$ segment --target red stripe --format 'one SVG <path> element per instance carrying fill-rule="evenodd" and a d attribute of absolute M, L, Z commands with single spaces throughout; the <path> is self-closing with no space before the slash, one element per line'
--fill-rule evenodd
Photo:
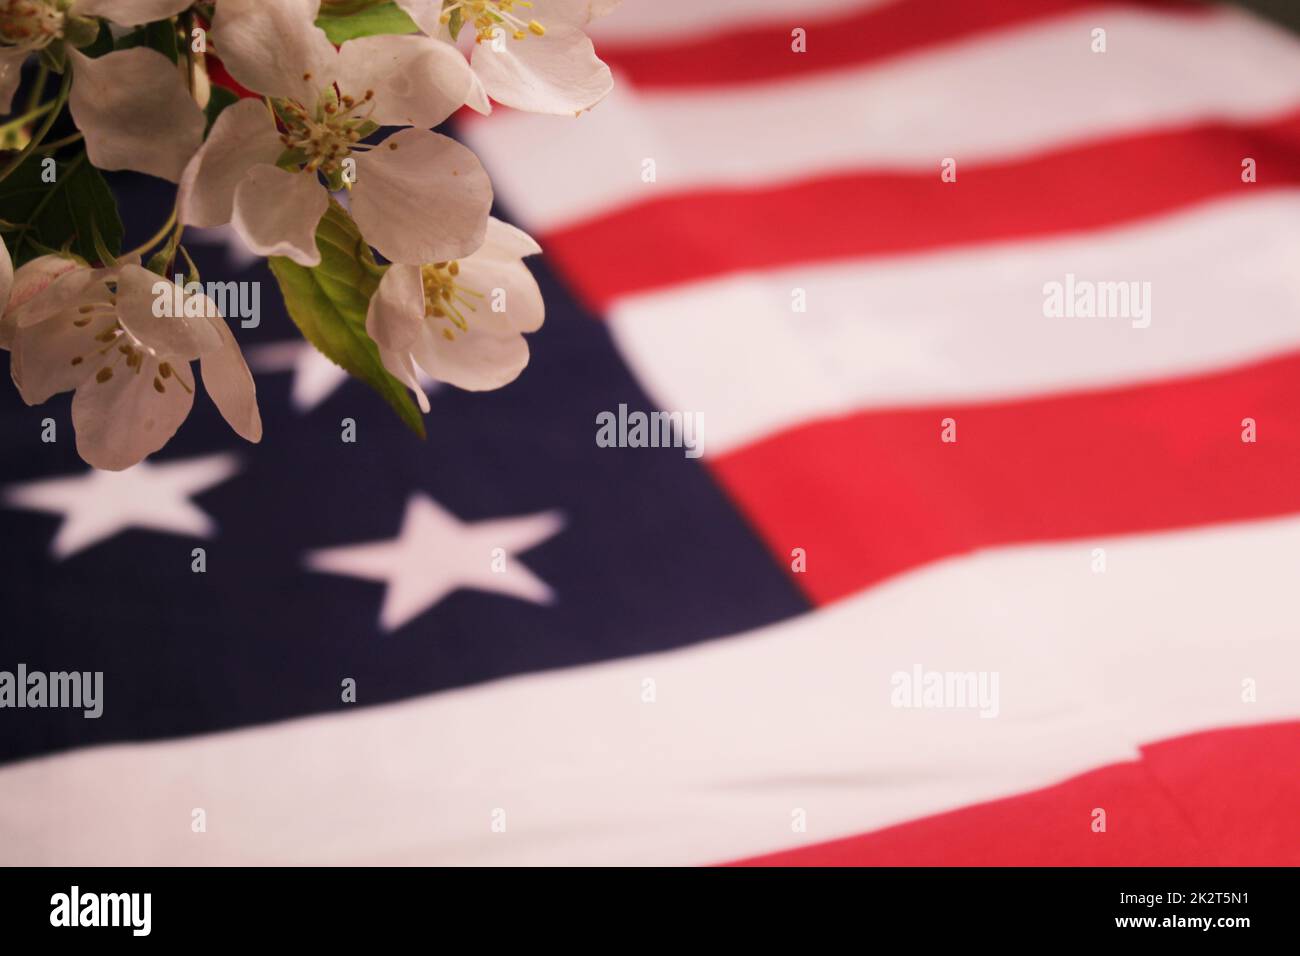
<path fill-rule="evenodd" d="M 782 186 L 754 189 L 706 189 L 684 192 L 632 206 L 549 233 L 542 244 L 595 305 L 604 305 L 623 295 L 741 271 L 844 258 L 890 254 L 1099 228 L 1170 211 L 1218 195 L 1300 184 L 1300 111 L 1264 124 L 1211 123 L 1102 141 L 1006 162 L 961 166 L 955 183 L 941 183 L 938 156 L 932 173 L 840 173 Z M 1259 182 L 1245 185 L 1240 178 L 1243 156 L 1257 159 Z"/>
<path fill-rule="evenodd" d="M 260 98 L 260 95 L 249 90 L 237 82 L 229 73 L 220 59 L 209 53 L 206 63 L 206 68 L 212 83 L 230 90 L 235 93 L 241 98 Z"/>
<path fill-rule="evenodd" d="M 918 565 L 984 547 L 1153 531 L 1300 512 L 1300 357 L 1299 353 L 1215 375 L 1027 401 L 868 412 L 803 425 L 718 457 L 710 463 L 717 478 L 787 569 L 792 548 L 806 549 L 807 570 L 791 576 L 813 601 L 823 605 Z M 1258 442 L 1241 442 L 1241 421 L 1248 416 L 1257 420 Z M 941 419 L 956 420 L 957 442 L 941 443 Z"/>
<path fill-rule="evenodd" d="M 1045 790 L 963 809 L 860 836 L 750 859 L 741 865 L 835 866 L 840 865 L 993 865 L 1176 866 L 1187 865 L 1300 865 L 1300 723 L 1281 723 L 1195 734 L 1141 748 L 1141 761 L 1106 767 Z M 1092 832 L 1095 807 L 1106 811 L 1106 832 Z"/>
<path fill-rule="evenodd" d="M 637 88 L 673 88 L 738 84 L 809 75 L 849 67 L 864 66 L 940 44 L 962 40 L 984 32 L 1090 9 L 1102 14 L 1116 8 L 1137 8 L 1182 13 L 1200 12 L 1210 8 L 1187 0 L 1150 0 L 1146 2 L 1108 3 L 1091 0 L 905 0 L 880 7 L 819 18 L 814 11 L 792 10 L 779 22 L 720 29 L 692 39 L 675 38 L 661 42 L 618 45 L 617 41 L 598 43 L 598 54 Z M 805 30 L 806 52 L 794 53 L 792 31 L 796 26 Z"/>

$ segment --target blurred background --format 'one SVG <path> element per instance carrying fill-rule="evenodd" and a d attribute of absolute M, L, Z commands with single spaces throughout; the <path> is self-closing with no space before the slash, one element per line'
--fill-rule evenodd
<path fill-rule="evenodd" d="M 0 669 L 103 672 L 103 717 L 53 710 L 0 711 L 0 863 L 839 864 L 1300 864 L 1300 665 L 1294 580 L 1300 533 L 1300 38 L 1300 8 L 1281 0 L 1212 6 L 1174 0 L 839 0 L 824 2 L 629 0 L 590 31 L 617 80 L 611 97 L 581 118 L 462 114 L 447 129 L 478 152 L 496 187 L 496 213 L 536 235 L 545 253 L 529 261 L 548 305 L 523 376 L 495 393 L 435 388 L 422 442 L 365 386 L 349 380 L 296 336 L 268 270 L 225 229 L 186 234 L 204 278 L 261 283 L 261 322 L 234 330 L 256 377 L 266 437 L 255 447 L 236 439 L 204 396 L 165 451 L 121 476 L 90 472 L 76 455 L 66 394 L 36 409 L 0 388 Z M 661 410 L 697 417 L 704 457 L 673 447 L 601 447 L 597 416 Z M 1147 284 L 1147 315 L 1049 317 L 1045 286 L 1075 281 Z M 130 246 L 153 233 L 173 200 L 168 183 L 114 175 Z M 977 702 L 923 696 L 928 675 L 970 675 L 987 693 Z"/>

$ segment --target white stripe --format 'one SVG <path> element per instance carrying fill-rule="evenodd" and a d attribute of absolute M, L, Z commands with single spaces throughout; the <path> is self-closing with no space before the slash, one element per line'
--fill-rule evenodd
<path fill-rule="evenodd" d="M 893 168 L 932 170 L 937 180 L 941 158 L 954 157 L 960 165 L 1016 156 L 1067 142 L 1213 118 L 1247 120 L 1272 116 L 1300 104 L 1300 44 L 1287 34 L 1234 10 L 1194 17 L 1108 10 L 1031 25 L 876 66 L 721 91 L 653 92 L 640 95 L 623 81 L 600 106 L 576 119 L 504 112 L 465 123 L 465 135 L 492 175 L 500 196 L 528 228 L 541 232 L 667 193 L 709 186 L 757 185 L 852 169 Z M 1089 50 L 1090 30 L 1098 25 L 1108 29 L 1108 52 L 1096 55 Z M 655 161 L 656 182 L 642 182 L 643 160 Z"/>
<path fill-rule="evenodd" d="M 1300 519 L 1287 519 L 1176 533 L 992 551 L 932 565 L 833 606 L 760 631 L 671 653 L 519 678 L 394 705 L 181 741 L 90 749 L 0 769 L 0 856 L 9 864 L 273 863 L 707 863 L 830 839 L 1052 784 L 1094 768 L 1135 758 L 1137 746 L 1194 731 L 1300 717 L 1300 645 L 1293 625 L 1300 613 L 1293 558 L 1300 550 Z M 982 720 L 975 711 L 899 709 L 891 705 L 891 675 L 919 665 L 930 671 L 998 671 L 1000 716 Z M 1091 573 L 1093 546 L 1107 548 L 1108 571 Z M 207 833 L 190 832 L 192 808 L 207 811 Z M 808 833 L 791 833 L 791 812 L 806 810 Z M 1258 681 L 1258 702 L 1242 703 L 1242 680 Z M 655 681 L 656 702 L 641 701 L 645 679 Z M 496 809 L 504 810 L 505 832 L 491 832 Z"/>
<path fill-rule="evenodd" d="M 625 0 L 614 12 L 591 23 L 586 31 L 595 39 L 598 54 L 603 42 L 640 45 L 677 39 L 696 39 L 711 32 L 719 33 L 762 25 L 783 26 L 785 35 L 802 22 L 806 27 L 810 18 L 822 19 L 854 11 L 889 5 L 898 0 L 819 0 L 813 9 L 801 9 L 789 0 L 718 0 L 702 3 L 698 0 Z"/>
<path fill-rule="evenodd" d="M 1300 190 L 1217 201 L 1137 226 L 1046 241 L 1018 242 L 906 257 L 806 266 L 719 279 L 622 300 L 609 309 L 610 325 L 621 353 L 660 408 L 703 413 L 703 451 L 711 457 L 808 419 L 874 407 L 1010 398 L 1218 369 L 1300 346 Z M 1150 282 L 1150 326 L 1139 329 L 1127 318 L 1045 318 L 1044 284 L 1065 281 L 1068 273 L 1082 281 Z M 806 294 L 806 314 L 792 311 L 797 288 Z"/>

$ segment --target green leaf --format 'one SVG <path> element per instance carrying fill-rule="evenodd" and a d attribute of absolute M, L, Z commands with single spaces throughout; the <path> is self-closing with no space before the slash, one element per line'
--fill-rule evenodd
<path fill-rule="evenodd" d="M 180 52 L 178 45 L 176 28 L 170 20 L 161 20 L 143 26 L 120 37 L 114 45 L 117 50 L 139 47 L 147 47 L 168 56 L 174 64 L 179 62 Z"/>
<path fill-rule="evenodd" d="M 0 218 L 19 227 L 10 234 L 9 248 L 16 267 L 42 254 L 41 249 L 69 247 L 71 251 L 89 261 L 99 261 L 95 238 L 96 229 L 105 249 L 113 255 L 120 254 L 123 232 L 114 197 L 99 171 L 90 164 L 83 153 L 70 161 L 56 164 L 54 182 L 43 181 L 44 157 L 34 154 L 0 184 Z"/>
<path fill-rule="evenodd" d="M 333 362 L 373 388 L 392 406 L 406 425 L 422 438 L 426 436 L 423 420 L 406 387 L 384 368 L 376 345 L 364 329 L 369 301 L 378 285 L 380 269 L 349 215 L 333 200 L 317 230 L 316 241 L 322 256 L 321 265 L 309 269 L 284 257 L 271 257 L 268 263 L 279 284 L 288 312 L 306 339 Z"/>
<path fill-rule="evenodd" d="M 239 98 L 238 94 L 227 88 L 212 83 L 210 90 L 210 94 L 208 103 L 205 109 L 207 124 L 205 134 L 210 131 L 217 118 L 223 110 L 237 102 Z"/>
<path fill-rule="evenodd" d="M 330 41 L 337 45 L 351 39 L 379 34 L 408 34 L 418 32 L 418 28 L 408 15 L 393 2 L 384 2 L 348 13 L 337 7 L 321 14 L 316 21 L 316 25 L 324 30 Z"/>

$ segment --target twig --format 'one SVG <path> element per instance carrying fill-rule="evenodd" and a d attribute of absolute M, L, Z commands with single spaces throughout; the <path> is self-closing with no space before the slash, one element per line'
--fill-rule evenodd
<path fill-rule="evenodd" d="M 69 67 L 65 71 L 58 95 L 45 115 L 45 119 L 28 144 L 9 164 L 0 174 L 0 184 L 6 179 L 31 155 L 37 150 L 52 127 L 69 95 L 72 79 L 72 71 Z"/>

